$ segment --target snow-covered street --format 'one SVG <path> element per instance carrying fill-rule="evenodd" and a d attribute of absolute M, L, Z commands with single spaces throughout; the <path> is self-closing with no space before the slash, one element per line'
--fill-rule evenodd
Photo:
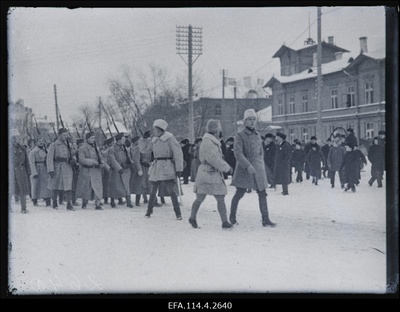
<path fill-rule="evenodd" d="M 155 209 L 151 219 L 145 219 L 146 206 L 142 203 L 140 207 L 128 208 L 124 205 L 113 209 L 107 204 L 104 211 L 94 210 L 94 204 L 90 203 L 86 211 L 77 206 L 75 211 L 66 211 L 65 204 L 57 210 L 46 207 L 42 200 L 37 208 L 28 200 L 28 214 L 21 214 L 19 205 L 12 200 L 12 211 L 9 218 L 11 249 L 9 263 L 10 267 L 9 284 L 15 294 L 109 293 L 252 292 L 262 293 L 289 292 L 385 293 L 386 279 L 386 201 L 385 188 L 370 187 L 367 182 L 370 176 L 370 165 L 362 173 L 362 179 L 356 193 L 345 192 L 338 186 L 332 190 L 328 179 L 321 180 L 318 186 L 313 185 L 310 180 L 289 185 L 289 196 L 281 195 L 281 185 L 275 190 L 268 189 L 268 204 L 271 221 L 278 223 L 275 228 L 262 227 L 256 191 L 246 194 L 239 204 L 237 219 L 240 224 L 228 230 L 222 229 L 214 197 L 208 196 L 200 209 L 197 219 L 200 229 L 193 229 L 188 222 L 191 205 L 194 200 L 193 183 L 183 186 L 182 221 L 176 221 L 170 198 L 166 198 L 167 204 Z M 228 212 L 235 188 L 229 185 L 226 200 Z"/>

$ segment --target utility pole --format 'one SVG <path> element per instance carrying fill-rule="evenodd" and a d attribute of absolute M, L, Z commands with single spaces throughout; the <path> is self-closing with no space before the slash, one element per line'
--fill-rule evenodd
<path fill-rule="evenodd" d="M 58 130 L 59 128 L 59 111 L 57 99 L 57 91 L 56 84 L 54 84 L 54 91 L 55 101 L 56 117 L 56 124 Z"/>
<path fill-rule="evenodd" d="M 102 102 L 101 101 L 101 97 L 99 97 L 99 126 L 101 129 L 101 113 L 102 109 L 101 108 Z"/>
<path fill-rule="evenodd" d="M 176 26 L 176 45 L 177 53 L 183 60 L 188 66 L 188 85 L 189 119 L 189 139 L 192 144 L 194 141 L 194 134 L 193 111 L 193 97 L 192 74 L 192 67 L 195 62 L 202 53 L 202 28 L 190 26 Z M 186 62 L 182 55 L 183 54 L 188 54 L 188 61 Z M 193 55 L 197 55 L 197 56 L 193 62 Z"/>
<path fill-rule="evenodd" d="M 234 117 L 235 129 L 234 127 L 235 131 L 235 136 L 237 132 L 237 102 L 236 98 L 237 100 L 236 94 L 237 86 L 236 88 L 236 83 L 235 81 L 234 92 Z"/>
<path fill-rule="evenodd" d="M 322 108 L 322 71 L 321 67 L 322 61 L 322 53 L 321 30 L 321 7 L 318 7 L 317 10 L 318 31 L 317 36 L 317 117 L 316 134 L 318 134 L 320 140 L 325 141 L 325 134 L 323 130 L 322 123 L 322 118 L 321 114 Z"/>

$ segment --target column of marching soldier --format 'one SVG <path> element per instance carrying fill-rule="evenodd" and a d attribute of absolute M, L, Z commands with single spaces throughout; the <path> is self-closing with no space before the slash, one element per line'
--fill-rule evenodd
<path fill-rule="evenodd" d="M 182 220 L 180 205 L 177 196 L 181 195 L 180 180 L 181 175 L 187 185 L 187 174 L 194 178 L 194 191 L 196 198 L 192 205 L 189 222 L 194 228 L 198 227 L 196 219 L 197 211 L 207 195 L 212 195 L 216 198 L 223 229 L 237 224 L 236 217 L 239 202 L 246 192 L 256 189 L 263 226 L 276 226 L 269 218 L 266 188 L 274 188 L 278 184 L 282 185 L 283 195 L 288 195 L 288 185 L 291 181 L 292 166 L 297 170 L 296 182 L 302 182 L 302 172 L 305 164 L 310 166 L 304 170 L 313 177 L 313 184 L 317 185 L 322 172 L 328 171 L 333 189 L 335 180 L 335 171 L 339 172 L 341 185 L 345 192 L 350 189 L 354 192 L 360 178 L 360 169 L 359 164 L 361 160 L 366 164 L 366 160 L 360 151 L 355 148 L 357 144 L 352 129 L 348 129 L 348 136 L 340 147 L 340 138 L 334 139 L 334 146 L 330 146 L 330 141 L 320 151 L 314 136 L 309 144 L 310 150 L 307 154 L 301 149 L 301 144 L 296 141 L 296 147 L 292 150 L 283 133 L 277 133 L 277 141 L 276 152 L 272 156 L 275 164 L 270 164 L 271 135 L 267 134 L 264 139 L 256 130 L 256 113 L 252 108 L 244 112 L 244 129 L 231 138 L 234 144 L 226 147 L 221 139 L 221 126 L 220 121 L 209 119 L 204 136 L 196 141 L 192 150 L 193 156 L 192 169 L 193 173 L 185 172 L 184 160 L 189 161 L 184 155 L 183 150 L 173 135 L 166 130 L 168 126 L 167 121 L 160 119 L 154 121 L 152 130 L 146 131 L 143 136 L 130 138 L 122 133 L 105 140 L 101 150 L 97 147 L 94 133 L 90 132 L 85 135 L 85 140 L 77 139 L 77 146 L 71 146 L 68 131 L 64 128 L 59 129 L 57 139 L 47 147 L 44 138 L 38 137 L 36 146 L 28 150 L 21 144 L 21 138 L 17 130 L 11 130 L 14 190 L 14 194 L 21 201 L 21 212 L 26 213 L 26 196 L 30 195 L 34 205 L 38 205 L 38 199 L 44 199 L 46 205 L 58 210 L 58 204 L 65 197 L 67 210 L 75 210 L 77 197 L 82 199 L 82 209 L 86 209 L 90 199 L 95 201 L 95 210 L 103 210 L 102 199 L 106 205 L 110 197 L 110 207 L 115 208 L 117 199 L 120 206 L 125 198 L 126 207 L 132 208 L 131 194 L 136 194 L 136 205 L 139 206 L 141 195 L 147 205 L 146 218 L 151 218 L 154 206 L 160 206 L 157 201 L 157 194 L 161 199 L 164 204 L 164 196 L 170 196 L 177 220 Z M 372 164 L 370 186 L 377 179 L 378 187 L 382 187 L 382 176 L 384 169 L 384 131 L 380 131 L 368 152 L 368 157 Z M 231 185 L 237 188 L 231 202 L 230 213 L 228 222 L 225 200 L 227 189 L 225 181 L 229 172 L 233 176 Z M 320 163 L 326 163 L 322 169 Z M 301 164 L 296 164 L 299 157 Z M 335 161 L 339 154 L 340 159 Z"/>

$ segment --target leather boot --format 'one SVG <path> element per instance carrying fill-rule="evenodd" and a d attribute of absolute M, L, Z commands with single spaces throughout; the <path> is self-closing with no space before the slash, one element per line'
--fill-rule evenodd
<path fill-rule="evenodd" d="M 133 208 L 133 205 L 132 204 L 130 195 L 129 195 L 126 197 L 127 207 L 132 208 Z"/>

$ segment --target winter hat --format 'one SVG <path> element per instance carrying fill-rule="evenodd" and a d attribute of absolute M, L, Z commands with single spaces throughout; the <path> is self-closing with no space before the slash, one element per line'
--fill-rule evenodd
<path fill-rule="evenodd" d="M 209 120 L 208 121 L 206 127 L 206 131 L 212 133 L 214 133 L 221 129 L 221 124 L 219 120 L 211 119 Z"/>
<path fill-rule="evenodd" d="M 317 140 L 316 136 L 313 136 L 309 139 L 312 140 Z"/>
<path fill-rule="evenodd" d="M 275 135 L 283 139 L 284 141 L 286 139 L 286 135 L 283 133 L 279 132 Z"/>
<path fill-rule="evenodd" d="M 20 134 L 18 130 L 19 129 L 14 128 L 12 130 L 11 128 L 10 135 L 11 137 L 15 136 L 19 136 Z"/>
<path fill-rule="evenodd" d="M 344 145 L 350 147 L 353 151 L 354 148 L 354 144 L 350 142 L 348 142 Z"/>
<path fill-rule="evenodd" d="M 189 143 L 189 139 L 184 139 L 179 143 L 184 144 L 188 144 Z"/>
<path fill-rule="evenodd" d="M 58 135 L 62 134 L 63 133 L 67 132 L 67 129 L 63 128 L 60 128 L 58 131 Z"/>
<path fill-rule="evenodd" d="M 248 109 L 244 112 L 244 116 L 243 120 L 245 120 L 250 117 L 254 117 L 257 118 L 257 117 L 256 113 L 254 109 Z"/>
<path fill-rule="evenodd" d="M 196 144 L 202 141 L 202 138 L 196 138 L 194 142 L 194 144 Z"/>
<path fill-rule="evenodd" d="M 168 123 L 164 120 L 162 119 L 158 119 L 154 121 L 153 126 L 153 127 L 157 127 L 164 131 L 166 131 L 167 127 L 168 127 Z"/>
<path fill-rule="evenodd" d="M 267 133 L 265 136 L 265 138 L 269 138 L 273 139 L 274 137 L 275 136 L 271 133 Z"/>
<path fill-rule="evenodd" d="M 384 130 L 381 130 L 377 133 L 380 135 L 385 135 L 386 134 Z"/>
<path fill-rule="evenodd" d="M 347 131 L 347 132 L 354 133 L 354 130 L 352 128 L 348 128 Z"/>
<path fill-rule="evenodd" d="M 80 144 L 84 142 L 85 141 L 81 138 L 78 138 L 76 141 L 77 144 Z"/>
<path fill-rule="evenodd" d="M 117 141 L 122 139 L 124 137 L 124 133 L 118 133 L 115 137 L 115 138 Z"/>
<path fill-rule="evenodd" d="M 94 132 L 88 132 L 85 136 L 85 138 L 86 140 L 91 137 L 95 135 Z"/>

